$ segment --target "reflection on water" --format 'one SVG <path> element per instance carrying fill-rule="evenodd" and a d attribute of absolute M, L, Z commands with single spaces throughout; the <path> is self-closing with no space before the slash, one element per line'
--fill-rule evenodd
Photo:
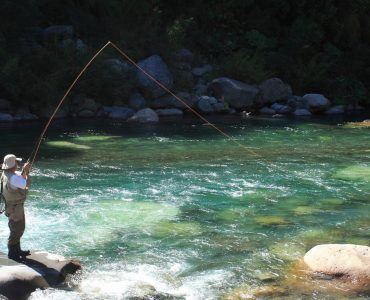
<path fill-rule="evenodd" d="M 23 243 L 33 249 L 45 250 L 81 260 L 84 267 L 84 272 L 63 290 L 50 290 L 33 292 L 32 299 L 198 299 L 243 299 L 242 295 L 257 297 L 273 296 L 294 299 L 307 297 L 321 299 L 348 297 L 343 291 L 322 290 L 317 286 L 308 290 L 289 281 L 291 265 L 298 261 L 312 246 L 322 243 L 353 243 L 367 245 L 370 237 L 370 154 L 369 129 L 340 127 L 337 122 L 301 122 L 275 119 L 265 120 L 250 119 L 246 120 L 223 120 L 218 125 L 258 155 L 239 147 L 194 120 L 182 123 L 147 125 L 89 122 L 79 124 L 56 122 L 50 130 L 33 170 L 33 183 L 27 204 L 27 229 Z M 14 128 L 2 128 L 3 152 L 15 152 L 26 157 L 30 152 L 41 127 L 37 122 L 26 126 L 18 125 Z M 5 230 L 1 232 L 4 252 L 7 234 Z M 350 294 L 351 297 L 366 298 L 365 294 Z M 7 227 L 4 217 L 1 226 Z"/>

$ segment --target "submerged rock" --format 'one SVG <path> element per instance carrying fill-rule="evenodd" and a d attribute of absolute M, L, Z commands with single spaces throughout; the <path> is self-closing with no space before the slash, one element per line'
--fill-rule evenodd
<path fill-rule="evenodd" d="M 370 168 L 369 166 L 361 165 L 354 165 L 356 166 L 351 166 L 338 171 L 333 175 L 334 178 L 339 179 L 351 181 L 361 181 L 370 182 Z"/>

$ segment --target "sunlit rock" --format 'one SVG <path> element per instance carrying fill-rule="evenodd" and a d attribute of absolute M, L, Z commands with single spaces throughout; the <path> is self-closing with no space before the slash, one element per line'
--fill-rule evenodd
<path fill-rule="evenodd" d="M 347 123 L 342 127 L 347 128 L 370 128 L 370 120 L 365 120 L 361 122 L 349 122 Z"/>
<path fill-rule="evenodd" d="M 16 262 L 7 258 L 5 254 L 0 254 L 0 294 L 12 299 L 27 299 L 30 293 L 31 293 L 37 289 L 43 289 L 60 285 L 65 280 L 68 275 L 74 274 L 82 268 L 79 261 L 67 259 L 62 256 L 40 251 L 31 251 L 31 255 L 21 262 Z"/>
<path fill-rule="evenodd" d="M 325 282 L 330 281 L 332 285 L 327 288 L 335 288 L 348 291 L 370 291 L 370 247 L 366 246 L 350 244 L 322 244 L 314 247 L 305 254 L 304 259 L 304 263 L 308 270 L 308 275 L 315 280 L 323 283 L 322 286 L 319 282 L 321 288 L 326 285 Z"/>
<path fill-rule="evenodd" d="M 360 165 L 355 165 L 343 169 L 336 172 L 333 176 L 334 178 L 339 179 L 351 181 L 361 181 L 370 182 L 370 166 Z"/>

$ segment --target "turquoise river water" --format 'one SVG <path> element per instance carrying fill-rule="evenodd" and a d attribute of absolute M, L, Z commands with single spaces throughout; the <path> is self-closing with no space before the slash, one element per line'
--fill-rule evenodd
<path fill-rule="evenodd" d="M 27 228 L 22 242 L 24 248 L 42 250 L 81 260 L 83 272 L 70 279 L 67 285 L 60 288 L 33 292 L 31 299 L 253 299 L 345 299 L 369 299 L 369 294 L 346 292 L 339 288 L 323 289 L 313 283 L 303 286 L 299 282 L 308 278 L 293 280 L 292 267 L 313 246 L 324 243 L 350 243 L 369 245 L 370 236 L 370 128 L 346 128 L 344 119 L 299 121 L 284 119 L 224 119 L 214 123 L 249 149 L 244 149 L 227 140 L 211 128 L 193 119 L 186 119 L 182 122 L 168 121 L 153 125 L 143 125 L 106 121 L 57 121 L 53 123 L 43 144 L 32 172 L 32 185 L 26 205 Z M 2 154 L 11 153 L 28 157 L 44 124 L 33 122 L 23 124 L 1 125 Z M 6 252 L 7 219 L 1 215 L 1 251 Z"/>

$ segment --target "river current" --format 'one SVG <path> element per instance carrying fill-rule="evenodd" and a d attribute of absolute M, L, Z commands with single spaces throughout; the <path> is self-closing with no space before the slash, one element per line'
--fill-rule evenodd
<path fill-rule="evenodd" d="M 300 121 L 290 119 L 268 118 L 230 119 L 212 120 L 218 126 L 248 148 L 238 146 L 198 120 L 186 119 L 182 122 L 167 121 L 156 124 L 131 124 L 112 121 L 55 121 L 49 130 L 32 171 L 32 185 L 26 204 L 26 231 L 22 240 L 23 248 L 46 251 L 81 260 L 83 272 L 70 279 L 67 285 L 60 288 L 34 292 L 30 299 L 248 299 L 259 293 L 260 297 L 279 299 L 339 299 L 345 297 L 368 299 L 369 295 L 345 293 L 339 289 L 323 290 L 318 287 L 303 288 L 290 282 L 291 266 L 315 245 L 326 243 L 351 243 L 369 245 L 370 236 L 370 128 L 350 128 L 343 119 L 320 120 L 311 119 Z M 1 126 L 2 154 L 11 153 L 27 158 L 44 124 L 32 122 Z M 6 253 L 7 218 L 0 216 L 1 251 Z M 261 292 L 264 287 L 271 290 L 270 294 Z"/>

